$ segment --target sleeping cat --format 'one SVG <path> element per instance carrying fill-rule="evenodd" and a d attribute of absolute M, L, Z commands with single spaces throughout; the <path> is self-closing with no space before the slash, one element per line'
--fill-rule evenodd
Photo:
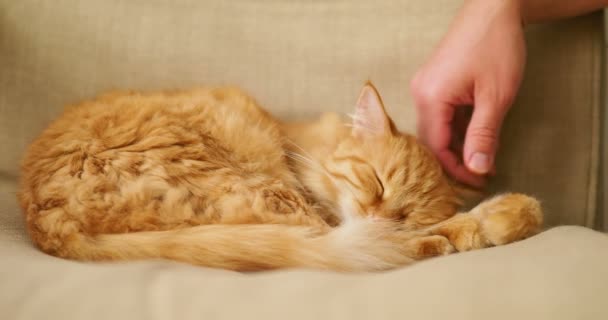
<path fill-rule="evenodd" d="M 153 93 L 126 92 L 109 94 L 70 108 L 32 143 L 23 160 L 19 198 L 31 238 L 42 251 L 60 257 L 81 260 L 125 260 L 165 258 L 202 266 L 244 271 L 299 267 L 343 271 L 370 271 L 390 269 L 429 257 L 508 243 L 533 235 L 542 225 L 542 213 L 537 200 L 521 194 L 506 194 L 484 201 L 468 213 L 457 213 L 460 200 L 435 158 L 411 136 L 398 131 L 386 112 L 377 90 L 368 82 L 361 91 L 351 123 L 347 124 L 336 114 L 327 114 L 312 122 L 283 122 L 274 118 L 247 95 L 234 88 L 215 88 Z"/>

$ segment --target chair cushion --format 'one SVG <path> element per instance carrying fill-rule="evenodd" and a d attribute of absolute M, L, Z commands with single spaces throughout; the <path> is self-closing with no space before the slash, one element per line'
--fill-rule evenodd
<path fill-rule="evenodd" d="M 4 319 L 130 319 L 294 319 L 509 319 L 607 319 L 606 298 L 608 294 L 608 236 L 582 227 L 558 227 L 526 240 L 510 245 L 433 259 L 395 271 L 376 274 L 341 274 L 300 270 L 242 274 L 161 261 L 122 263 L 82 263 L 58 259 L 39 252 L 22 239 L 20 230 L 3 229 L 0 235 L 0 306 Z M 0 216 L 12 216 L 17 210 L 13 199 L 0 198 Z"/>

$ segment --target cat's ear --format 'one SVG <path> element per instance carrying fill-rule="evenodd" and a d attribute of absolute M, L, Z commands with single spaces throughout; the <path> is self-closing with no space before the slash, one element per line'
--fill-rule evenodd
<path fill-rule="evenodd" d="M 352 134 L 357 137 L 361 137 L 378 136 L 388 134 L 392 131 L 393 125 L 386 112 L 381 98 L 378 92 L 371 82 L 367 82 L 362 89 L 356 104 L 356 110 L 353 117 L 353 126 Z"/>

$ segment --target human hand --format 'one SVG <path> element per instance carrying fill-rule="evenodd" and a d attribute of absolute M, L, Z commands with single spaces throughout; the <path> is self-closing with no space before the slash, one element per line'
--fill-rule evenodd
<path fill-rule="evenodd" d="M 411 82 L 411 91 L 416 102 L 418 135 L 422 142 L 426 144 L 437 157 L 447 173 L 457 180 L 475 187 L 485 186 L 486 176 L 494 171 L 494 160 L 497 149 L 502 122 L 515 97 L 521 81 L 525 63 L 525 44 L 519 2 L 515 0 L 468 0 L 461 9 L 447 34 L 426 63 L 419 70 Z M 462 114 L 461 106 L 473 106 L 473 111 L 470 121 Z"/>

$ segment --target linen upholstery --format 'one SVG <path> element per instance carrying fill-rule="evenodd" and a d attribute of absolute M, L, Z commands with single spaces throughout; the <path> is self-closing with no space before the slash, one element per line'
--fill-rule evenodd
<path fill-rule="evenodd" d="M 431 1 L 224 1 L 218 0 L 196 1 L 78 1 L 2 0 L 0 18 L 0 69 L 0 142 L 5 148 L 0 163 L 0 170 L 7 179 L 15 180 L 18 160 L 26 144 L 68 103 L 72 103 L 112 88 L 152 89 L 203 85 L 234 84 L 245 88 L 278 116 L 289 118 L 311 116 L 330 110 L 350 112 L 362 83 L 371 78 L 379 87 L 391 114 L 402 129 L 414 131 L 414 115 L 407 82 L 443 34 L 460 2 L 451 0 Z M 593 225 L 596 207 L 602 32 L 600 14 L 564 22 L 530 28 L 528 33 L 529 63 L 521 93 L 505 127 L 493 191 L 520 191 L 534 194 L 543 200 L 550 224 Z"/>
<path fill-rule="evenodd" d="M 601 319 L 608 316 L 604 301 L 608 293 L 608 240 L 604 234 L 577 227 L 560 227 L 518 244 L 436 259 L 402 270 L 375 275 L 344 275 L 305 271 L 290 271 L 245 275 L 156 261 L 122 264 L 85 264 L 57 259 L 40 253 L 28 242 L 15 198 L 19 159 L 26 145 L 67 105 L 113 88 L 152 89 L 206 85 L 235 84 L 247 90 L 276 115 L 285 118 L 310 117 L 324 111 L 350 112 L 362 83 L 369 78 L 379 87 L 390 113 L 400 128 L 415 131 L 414 107 L 408 92 L 408 81 L 445 32 L 461 1 L 274 0 L 150 0 L 146 1 L 0 0 L 0 257 L 0 309 L 6 319 L 56 318 L 61 319 L 199 319 L 206 316 L 216 319 L 246 317 L 273 319 L 383 319 L 387 318 L 514 319 L 518 318 Z M 601 13 L 561 22 L 530 27 L 527 32 L 529 60 L 521 92 L 505 124 L 497 173 L 489 192 L 518 191 L 534 195 L 542 199 L 549 225 L 573 224 L 592 227 L 597 216 L 600 141 L 603 49 Z"/>

